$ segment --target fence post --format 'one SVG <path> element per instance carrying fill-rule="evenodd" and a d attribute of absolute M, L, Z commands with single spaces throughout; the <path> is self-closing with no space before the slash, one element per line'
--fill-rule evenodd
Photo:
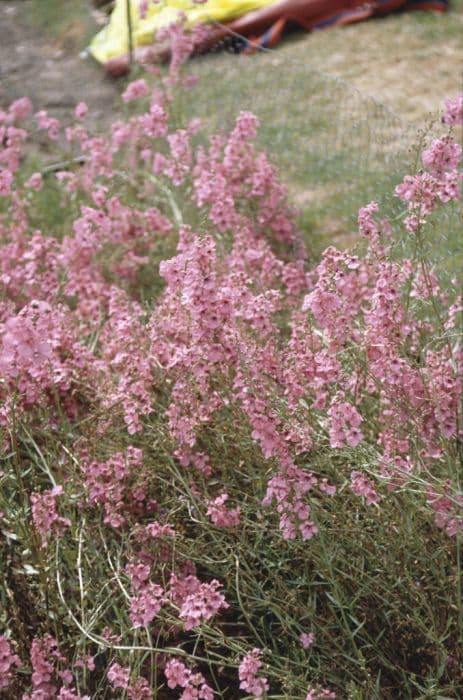
<path fill-rule="evenodd" d="M 127 21 L 128 41 L 129 70 L 132 66 L 133 60 L 133 42 L 132 23 L 130 1 L 132 0 L 126 0 L 126 15 Z"/>

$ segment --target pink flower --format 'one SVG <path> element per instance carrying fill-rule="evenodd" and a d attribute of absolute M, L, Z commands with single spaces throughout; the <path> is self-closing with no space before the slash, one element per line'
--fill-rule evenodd
<path fill-rule="evenodd" d="M 375 220 L 374 215 L 378 213 L 379 207 L 376 202 L 372 202 L 359 210 L 358 219 L 359 233 L 364 237 L 374 242 L 378 241 L 380 236 L 380 230 L 379 226 Z"/>
<path fill-rule="evenodd" d="M 0 170 L 0 196 L 6 196 L 10 195 L 12 190 L 13 176 L 12 172 L 8 170 Z"/>
<path fill-rule="evenodd" d="M 41 174 L 42 173 L 36 172 L 31 175 L 31 177 L 26 181 L 25 186 L 32 189 L 36 191 L 40 191 L 42 189 L 43 185 L 43 178 Z"/>
<path fill-rule="evenodd" d="M 327 689 L 319 688 L 312 688 L 308 690 L 305 700 L 336 700 L 336 693 Z"/>
<path fill-rule="evenodd" d="M 162 525 L 155 521 L 145 526 L 145 532 L 146 536 L 155 539 L 166 537 L 171 538 L 175 537 L 176 533 L 175 532 L 171 525 L 167 524 Z"/>
<path fill-rule="evenodd" d="M 439 139 L 435 139 L 429 148 L 423 151 L 422 156 L 423 165 L 434 175 L 440 177 L 446 171 L 454 170 L 457 166 L 461 158 L 462 150 L 461 146 L 453 140 L 451 136 L 447 135 Z"/>
<path fill-rule="evenodd" d="M 90 671 L 91 671 L 95 670 L 96 666 L 95 667 L 94 657 L 90 655 L 78 658 L 74 663 L 75 668 L 86 668 Z"/>
<path fill-rule="evenodd" d="M 153 694 L 149 684 L 147 680 L 143 677 L 139 677 L 133 682 L 132 682 L 127 690 L 127 694 L 130 700 L 152 700 Z"/>
<path fill-rule="evenodd" d="M 13 123 L 24 119 L 32 113 L 32 106 L 31 102 L 28 97 L 22 97 L 15 101 L 9 106 L 8 113 L 9 121 Z"/>
<path fill-rule="evenodd" d="M 57 700 L 91 700 L 89 695 L 82 696 L 76 693 L 75 691 L 68 687 L 62 687 L 59 692 L 57 696 Z M 38 696 L 36 700 L 42 700 L 42 696 Z"/>
<path fill-rule="evenodd" d="M 140 591 L 139 595 L 131 599 L 130 612 L 130 616 L 134 628 L 145 627 L 153 620 L 160 610 L 165 600 L 163 589 L 158 584 L 150 583 Z"/>
<path fill-rule="evenodd" d="M 21 666 L 21 662 L 19 658 L 12 650 L 10 641 L 5 636 L 0 636 L 0 690 L 7 688 L 13 677 L 13 666 L 17 667 Z"/>
<path fill-rule="evenodd" d="M 48 116 L 48 114 L 45 110 L 41 110 L 34 115 L 37 121 L 38 128 L 41 130 L 46 130 L 49 138 L 52 140 L 57 140 L 59 137 L 60 122 L 56 119 Z"/>
<path fill-rule="evenodd" d="M 434 522 L 436 526 L 444 530 L 451 538 L 463 532 L 463 495 L 454 489 L 448 480 L 443 485 L 443 493 L 437 493 L 433 488 L 429 488 L 427 494 L 427 502 L 433 510 L 435 514 Z"/>
<path fill-rule="evenodd" d="M 363 434 L 359 428 L 362 422 L 362 418 L 354 406 L 343 399 L 342 393 L 337 393 L 333 399 L 330 407 L 327 413 L 330 419 L 329 429 L 330 437 L 330 444 L 332 448 L 341 448 L 346 446 L 355 447 L 360 443 L 363 438 Z"/>
<path fill-rule="evenodd" d="M 456 97 L 445 100 L 445 111 L 442 120 L 445 123 L 451 125 L 459 125 L 463 124 L 463 95 L 459 95 Z"/>
<path fill-rule="evenodd" d="M 240 683 L 239 687 L 243 690 L 258 698 L 268 691 L 269 687 L 268 680 L 264 677 L 257 675 L 263 664 L 260 659 L 262 652 L 259 648 L 254 648 L 241 661 L 238 672 Z"/>
<path fill-rule="evenodd" d="M 207 515 L 211 518 L 211 521 L 218 527 L 227 528 L 237 526 L 240 521 L 240 511 L 239 507 L 232 509 L 227 509 L 224 505 L 229 498 L 228 494 L 224 493 L 212 501 L 208 501 Z"/>
<path fill-rule="evenodd" d="M 56 486 L 53 489 L 39 493 L 34 493 L 31 495 L 32 515 L 33 522 L 41 537 L 43 547 L 47 546 L 50 535 L 61 536 L 67 527 L 71 527 L 71 521 L 60 516 L 57 511 L 57 497 L 63 494 L 63 490 L 61 486 Z"/>
<path fill-rule="evenodd" d="M 84 119 L 88 112 L 88 107 L 86 103 L 82 101 L 78 103 L 76 107 L 74 112 L 76 119 L 80 121 Z"/>
<path fill-rule="evenodd" d="M 126 667 L 122 667 L 119 663 L 113 663 L 108 670 L 107 675 L 109 681 L 114 689 L 127 689 L 129 685 L 130 669 Z"/>
<path fill-rule="evenodd" d="M 375 489 L 373 482 L 362 473 L 354 470 L 351 473 L 350 477 L 351 481 L 350 488 L 355 494 L 364 498 L 367 505 L 376 505 L 381 500 Z"/>
<path fill-rule="evenodd" d="M 217 590 L 221 584 L 216 580 L 214 580 L 210 583 L 201 583 L 194 592 L 186 596 L 181 605 L 179 616 L 184 622 L 184 627 L 186 631 L 197 627 L 204 622 L 210 620 L 220 609 L 229 607 L 225 600 L 224 596 Z"/>
<path fill-rule="evenodd" d="M 84 476 L 84 483 L 88 493 L 88 499 L 90 503 L 103 505 L 105 513 L 105 522 L 110 523 L 112 527 L 119 528 L 126 522 L 126 511 L 130 511 L 133 506 L 133 495 L 128 486 L 129 480 L 143 464 L 143 455 L 140 449 L 129 446 L 124 453 L 116 453 L 104 462 L 83 462 L 82 469 Z M 144 494 L 139 491 L 140 501 L 144 499 Z"/>
<path fill-rule="evenodd" d="M 143 588 L 150 575 L 151 567 L 147 564 L 141 561 L 134 560 L 128 563 L 125 568 L 126 573 L 128 574 L 131 580 L 131 585 L 134 590 L 139 590 Z"/>
<path fill-rule="evenodd" d="M 186 687 L 191 676 L 191 671 L 180 660 L 173 658 L 168 661 L 164 672 L 167 679 L 167 683 L 169 688 L 173 689 L 178 686 L 182 687 Z"/>
<path fill-rule="evenodd" d="M 318 486 L 321 491 L 329 496 L 333 496 L 336 492 L 336 488 L 334 485 L 330 484 L 326 478 L 322 478 L 318 485 Z"/>
<path fill-rule="evenodd" d="M 299 636 L 299 640 L 303 648 L 306 649 L 310 648 L 313 644 L 315 640 L 315 636 L 314 633 L 310 632 L 311 633 L 303 633 Z"/>
<path fill-rule="evenodd" d="M 139 14 L 141 19 L 145 18 L 150 0 L 139 0 Z"/>
<path fill-rule="evenodd" d="M 149 93 L 149 89 L 147 84 L 144 79 L 139 79 L 130 83 L 122 95 L 123 102 L 129 102 L 147 96 Z"/>
<path fill-rule="evenodd" d="M 214 695 L 212 689 L 207 685 L 203 676 L 201 673 L 193 673 L 179 660 L 175 658 L 171 658 L 166 665 L 164 672 L 167 680 L 167 684 L 169 688 L 173 689 L 179 686 L 184 689 L 179 700 L 213 700 Z"/>
<path fill-rule="evenodd" d="M 54 638 L 47 634 L 42 637 L 35 637 L 31 645 L 30 656 L 33 671 L 31 676 L 33 692 L 32 698 L 36 698 L 54 697 L 57 691 L 56 680 L 56 665 L 65 661 L 63 655 L 59 652 L 57 643 Z"/>

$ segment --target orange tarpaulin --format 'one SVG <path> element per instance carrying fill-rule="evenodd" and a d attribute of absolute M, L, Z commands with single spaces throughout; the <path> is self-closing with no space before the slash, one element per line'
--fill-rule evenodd
<path fill-rule="evenodd" d="M 208 45 L 225 38 L 230 31 L 245 37 L 253 44 L 263 47 L 270 47 L 275 45 L 279 39 L 286 25 L 290 23 L 298 25 L 307 30 L 318 29 L 360 21 L 376 15 L 384 15 L 397 10 L 428 10 L 442 12 L 447 10 L 447 0 L 375 0 L 368 2 L 361 0 L 279 0 L 266 7 L 246 14 L 239 18 L 216 29 L 208 40 Z"/>

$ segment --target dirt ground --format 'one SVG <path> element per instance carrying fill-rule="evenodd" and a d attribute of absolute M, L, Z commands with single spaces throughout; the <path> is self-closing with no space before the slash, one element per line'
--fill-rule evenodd
<path fill-rule="evenodd" d="M 53 116 L 58 118 L 65 124 L 70 123 L 75 105 L 80 101 L 85 100 L 90 107 L 89 120 L 103 129 L 111 122 L 120 106 L 119 85 L 105 78 L 100 66 L 92 61 L 80 56 L 78 48 L 79 38 L 73 39 L 73 26 L 68 27 L 61 37 L 53 39 L 36 29 L 30 20 L 32 5 L 31 0 L 0 0 L 0 109 L 5 107 L 14 100 L 25 95 L 31 99 L 35 110 L 45 109 Z"/>

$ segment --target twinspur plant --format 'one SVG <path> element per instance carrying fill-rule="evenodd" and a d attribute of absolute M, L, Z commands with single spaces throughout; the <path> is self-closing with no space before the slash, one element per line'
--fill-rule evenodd
<path fill-rule="evenodd" d="M 462 697 L 463 687 L 462 537 L 463 533 L 461 300 L 457 284 L 445 289 L 429 256 L 428 236 L 438 236 L 435 214 L 443 207 L 457 207 L 462 183 L 457 126 L 463 123 L 463 97 L 447 100 L 441 135 L 425 147 L 418 169 L 396 185 L 404 216 L 388 223 L 374 201 L 359 210 L 359 244 L 355 251 L 329 247 L 316 265 L 311 258 L 271 158 L 253 144 L 259 125 L 253 113 L 240 112 L 231 131 L 206 138 L 197 119 L 182 120 L 177 98 L 195 82 L 181 72 L 196 39 L 175 24 L 166 31 L 173 43 L 169 73 L 153 68 L 126 88 L 127 118 L 114 120 L 109 134 L 93 136 L 86 127 L 87 105 L 78 104 L 73 125 L 65 129 L 44 111 L 34 114 L 28 98 L 18 100 L 0 115 L 0 273 L 1 587 L 0 686 L 2 697 L 29 700 L 105 698 L 149 699 L 286 698 L 293 700 Z M 35 128 L 67 152 L 58 168 L 32 166 L 24 151 Z"/>

